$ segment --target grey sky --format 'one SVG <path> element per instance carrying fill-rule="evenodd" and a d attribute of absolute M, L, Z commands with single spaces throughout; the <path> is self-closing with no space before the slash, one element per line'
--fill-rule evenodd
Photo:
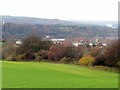
<path fill-rule="evenodd" d="M 36 17 L 43 18 L 56 19 L 73 20 L 91 20 L 108 21 L 117 21 L 118 17 L 118 1 L 120 0 L 0 0 L 0 15 L 6 15 L 21 16 Z"/>

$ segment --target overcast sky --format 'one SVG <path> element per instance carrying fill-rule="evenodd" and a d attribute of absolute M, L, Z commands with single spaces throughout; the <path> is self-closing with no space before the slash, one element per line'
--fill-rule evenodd
<path fill-rule="evenodd" d="M 43 18 L 54 19 L 71 20 L 88 20 L 111 21 L 117 21 L 118 19 L 118 1 L 120 0 L 0 0 L 0 15 L 4 15 L 21 16 L 36 17 Z"/>

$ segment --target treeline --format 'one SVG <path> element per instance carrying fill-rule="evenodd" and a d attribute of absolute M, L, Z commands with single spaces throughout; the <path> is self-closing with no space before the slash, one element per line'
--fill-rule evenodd
<path fill-rule="evenodd" d="M 63 38 L 74 37 L 81 37 L 79 36 L 84 37 L 117 37 L 117 33 L 118 33 L 117 29 L 114 29 L 106 27 L 94 25 L 95 26 L 90 25 L 86 26 L 88 25 L 83 26 L 85 25 L 78 26 L 80 25 L 47 25 L 33 24 L 35 25 L 31 24 L 23 24 L 9 23 L 5 23 L 3 26 L 2 30 L 3 36 L 3 37 L 8 38 L 11 36 L 15 36 L 17 39 L 17 37 L 19 38 L 26 37 L 32 33 L 33 33 L 43 36 L 49 35 L 54 38 L 58 38 L 65 37 Z"/>
<path fill-rule="evenodd" d="M 9 44 L 11 43 L 5 44 L 8 46 L 4 46 L 3 49 L 3 54 L 2 56 L 3 60 L 20 61 L 48 61 L 53 62 L 66 63 L 70 63 L 79 65 L 92 66 L 99 65 L 113 67 L 119 67 L 120 65 L 120 49 L 119 51 L 118 47 L 120 44 L 120 42 L 117 40 L 113 41 L 110 46 L 105 47 L 101 48 L 99 46 L 94 47 L 80 46 L 76 47 L 72 46 L 66 46 L 56 45 L 49 41 L 44 41 L 39 37 L 35 36 L 31 36 L 23 40 L 23 44 L 22 44 L 18 47 L 16 47 Z"/>

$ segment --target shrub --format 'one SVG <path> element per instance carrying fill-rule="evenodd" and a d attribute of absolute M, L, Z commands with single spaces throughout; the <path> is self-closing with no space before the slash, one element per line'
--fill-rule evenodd
<path fill-rule="evenodd" d="M 49 50 L 48 55 L 48 59 L 58 61 L 63 61 L 64 62 L 65 60 L 65 63 L 71 62 L 74 60 L 72 59 L 77 59 L 81 57 L 82 57 L 82 51 L 81 47 L 65 46 L 55 45 L 52 45 Z M 64 58 L 65 56 L 66 58 L 67 59 Z"/>
<path fill-rule="evenodd" d="M 32 51 L 30 51 L 25 54 L 25 59 L 26 61 L 30 61 L 35 59 L 35 53 Z"/>
<path fill-rule="evenodd" d="M 95 61 L 94 65 L 101 65 L 105 66 L 105 59 L 104 55 L 100 54 L 102 55 L 99 55 L 95 57 Z"/>
<path fill-rule="evenodd" d="M 78 61 L 80 57 L 81 58 L 83 55 L 83 47 L 81 46 L 77 46 L 79 47 L 75 47 L 75 57 Z M 75 61 L 76 61 L 76 60 L 75 59 Z"/>
<path fill-rule="evenodd" d="M 23 41 L 22 45 L 19 46 L 16 52 L 17 55 L 23 54 L 31 50 L 35 52 L 37 52 L 42 49 L 45 50 L 47 49 L 48 50 L 51 45 L 51 42 L 49 41 L 42 41 L 40 37 L 34 36 L 30 36 L 25 39 Z"/>
<path fill-rule="evenodd" d="M 109 47 L 107 49 L 104 55 L 105 57 L 105 64 L 106 66 L 115 67 L 119 65 L 116 63 L 118 63 L 120 59 L 119 55 L 120 57 L 120 51 L 118 47 L 119 45 L 120 47 L 120 40 L 115 40 L 117 41 L 113 41 Z"/>
<path fill-rule="evenodd" d="M 35 61 L 41 61 L 41 57 L 37 52 L 35 55 Z"/>
<path fill-rule="evenodd" d="M 13 55 L 10 55 L 10 56 L 5 59 L 11 61 L 16 61 L 16 57 L 13 53 Z"/>
<path fill-rule="evenodd" d="M 99 47 L 94 47 L 90 49 L 91 52 L 90 53 L 93 57 L 97 57 L 97 56 L 101 55 L 101 54 L 103 51 L 104 50 Z"/>
<path fill-rule="evenodd" d="M 93 66 L 93 65 L 95 61 L 94 57 L 90 56 L 92 55 L 86 55 L 88 56 L 84 56 L 79 60 L 79 64 L 82 65 L 89 66 Z"/>
<path fill-rule="evenodd" d="M 49 50 L 48 57 L 51 61 L 52 60 L 58 61 L 64 57 L 64 47 L 57 45 L 52 45 Z"/>
<path fill-rule="evenodd" d="M 54 60 L 55 56 L 54 57 L 54 53 L 50 52 L 48 52 L 48 59 L 50 60 Z"/>
<path fill-rule="evenodd" d="M 90 55 L 94 57 L 95 58 L 95 62 L 94 65 L 105 65 L 105 59 L 104 55 L 106 48 L 105 47 L 101 48 L 98 46 L 96 47 L 90 48 Z"/>
<path fill-rule="evenodd" d="M 61 62 L 66 64 L 71 62 L 73 60 L 71 58 L 67 58 L 65 57 L 60 60 Z"/>
<path fill-rule="evenodd" d="M 16 56 L 16 61 L 25 61 L 26 58 L 25 55 L 20 55 Z"/>
<path fill-rule="evenodd" d="M 79 60 L 73 60 L 72 64 L 79 65 L 79 62 L 78 64 Z"/>
<path fill-rule="evenodd" d="M 117 64 L 120 68 L 120 59 L 117 63 Z"/>
<path fill-rule="evenodd" d="M 16 47 L 12 44 L 7 44 L 9 45 L 4 45 L 6 46 L 2 47 L 2 59 L 8 59 L 6 58 L 11 57 L 11 55 L 15 54 L 16 50 Z"/>
<path fill-rule="evenodd" d="M 42 50 L 41 49 L 38 53 L 38 54 L 41 58 L 42 59 L 48 59 L 48 51 Z"/>
<path fill-rule="evenodd" d="M 77 54 L 76 56 L 76 51 L 74 47 L 68 46 L 69 47 L 65 47 L 65 52 L 64 56 L 68 58 L 68 57 L 71 58 L 76 58 Z"/>

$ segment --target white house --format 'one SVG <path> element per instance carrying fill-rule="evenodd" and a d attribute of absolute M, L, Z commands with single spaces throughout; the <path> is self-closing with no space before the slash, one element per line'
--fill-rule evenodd
<path fill-rule="evenodd" d="M 89 43 L 89 47 L 90 45 L 92 48 L 93 44 L 94 43 Z"/>
<path fill-rule="evenodd" d="M 61 39 L 51 39 L 51 41 L 55 44 L 59 44 L 60 45 L 66 40 L 63 38 L 59 38 Z"/>
<path fill-rule="evenodd" d="M 73 45 L 77 47 L 79 44 L 80 43 L 73 43 Z"/>
<path fill-rule="evenodd" d="M 106 43 L 102 43 L 103 46 L 107 46 L 107 44 Z"/>
<path fill-rule="evenodd" d="M 21 45 L 23 43 L 19 40 L 17 40 L 16 43 L 16 45 Z"/>

